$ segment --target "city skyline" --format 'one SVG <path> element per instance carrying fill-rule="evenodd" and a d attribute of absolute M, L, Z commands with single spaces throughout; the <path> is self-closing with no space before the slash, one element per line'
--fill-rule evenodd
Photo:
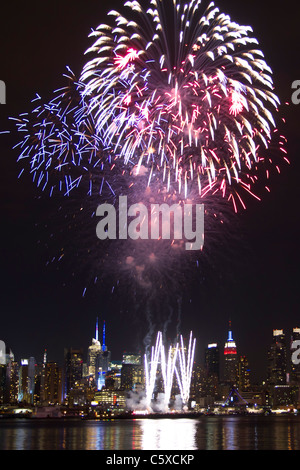
<path fill-rule="evenodd" d="M 59 203 L 52 208 L 51 201 L 45 201 L 33 187 L 29 176 L 18 179 L 19 168 L 15 162 L 13 135 L 5 134 L 1 137 L 1 152 L 4 158 L 1 174 L 1 194 L 3 221 L 1 236 L 1 255 L 2 263 L 0 304 L 1 312 L 0 336 L 18 357 L 42 356 L 45 348 L 55 361 L 60 358 L 65 346 L 81 347 L 87 345 L 92 333 L 94 317 L 105 318 L 111 351 L 119 355 L 130 344 L 132 350 L 145 344 L 148 334 L 158 327 L 147 313 L 141 296 L 129 297 L 131 285 L 120 290 L 116 283 L 109 283 L 99 292 L 90 280 L 84 266 L 86 259 L 68 259 L 65 264 L 49 263 L 48 241 L 53 233 L 53 212 L 59 209 Z M 290 165 L 282 168 L 281 174 L 273 178 L 270 192 L 260 201 L 250 200 L 247 210 L 233 219 L 233 234 L 219 236 L 223 241 L 208 255 L 209 263 L 204 276 L 195 276 L 186 288 L 182 286 L 182 305 L 172 304 L 172 317 L 166 323 L 172 337 L 177 330 L 186 332 L 193 329 L 199 347 L 214 341 L 221 345 L 230 318 L 234 336 L 259 378 L 263 377 L 267 350 L 273 329 L 291 330 L 299 324 L 299 292 L 298 285 L 299 247 L 299 219 L 298 200 L 299 148 L 298 137 L 299 107 L 291 104 L 282 112 L 286 118 Z M 105 17 L 107 4 L 91 1 L 85 9 L 54 2 L 52 11 L 42 4 L 38 12 L 33 3 L 22 5 L 14 12 L 11 5 L 6 5 L 7 17 L 13 17 L 16 26 L 4 25 L 1 32 L 5 51 L 1 51 L 3 67 L 1 79 L 6 83 L 7 103 L 0 107 L 1 130 L 7 130 L 9 117 L 24 111 L 37 92 L 46 95 L 60 84 L 59 79 L 67 63 L 72 68 L 81 68 L 78 58 L 88 44 L 87 36 L 92 26 L 96 27 Z M 297 51 L 297 26 L 291 29 L 291 38 L 277 38 L 265 23 L 264 14 L 258 16 L 255 7 L 246 10 L 238 1 L 229 3 L 226 8 L 234 19 L 244 24 L 251 24 L 258 35 L 272 67 L 282 103 L 290 102 L 292 82 L 299 78 L 295 59 Z M 289 21 L 297 21 L 272 3 L 273 21 L 278 25 L 282 25 L 282 15 Z M 263 11 L 270 10 L 270 1 L 265 6 L 257 2 L 257 6 Z M 55 37 L 48 38 L 44 31 L 55 31 Z M 38 39 L 26 35 L 29 28 Z M 160 306 L 159 300 L 155 307 L 158 314 Z M 69 16 L 70 20 L 65 24 L 62 19 Z M 27 13 L 27 25 L 22 23 Z M 82 296 L 88 281 L 90 286 Z M 29 51 L 25 60 L 23 50 Z M 22 38 L 23 49 L 18 46 Z M 67 241 L 73 242 L 71 233 Z M 172 289 L 168 294 L 172 301 Z"/>
<path fill-rule="evenodd" d="M 255 363 L 253 364 L 239 343 L 238 338 L 234 335 L 231 321 L 229 320 L 227 329 L 222 342 L 213 340 L 199 345 L 199 340 L 195 336 L 195 341 L 196 345 L 193 363 L 193 370 L 197 367 L 201 367 L 204 371 L 208 365 L 207 361 L 210 353 L 218 361 L 218 373 L 215 369 L 220 381 L 233 381 L 230 377 L 236 373 L 233 370 L 237 369 L 237 364 L 241 361 L 246 360 L 249 374 L 250 385 L 261 385 L 269 380 L 269 355 L 275 337 L 281 337 L 286 351 L 285 362 L 284 368 L 286 372 L 285 376 L 280 378 L 280 381 L 289 381 L 289 376 L 293 369 L 292 354 L 295 349 L 292 348 L 292 343 L 295 339 L 299 339 L 300 328 L 295 325 L 292 329 L 287 331 L 282 329 L 273 328 L 269 335 L 266 345 L 265 354 L 261 361 L 263 365 L 257 372 Z M 51 356 L 51 348 L 46 348 L 37 355 L 33 354 L 25 355 L 23 353 L 16 355 L 9 343 L 1 339 L 6 348 L 6 354 L 11 354 L 15 361 L 22 363 L 22 361 L 29 361 L 34 359 L 36 364 L 55 363 L 62 367 L 64 363 L 64 356 L 67 350 L 80 351 L 88 372 L 90 365 L 96 374 L 95 364 L 90 363 L 91 357 L 96 356 L 100 352 L 108 352 L 105 369 L 107 372 L 110 368 L 109 364 L 115 364 L 124 362 L 124 357 L 130 355 L 139 355 L 143 364 L 146 355 L 150 361 L 150 350 L 154 345 L 156 338 L 157 332 L 153 335 L 152 342 L 150 341 L 146 348 L 130 348 L 130 345 L 121 352 L 115 353 L 106 343 L 106 321 L 104 320 L 102 324 L 102 337 L 99 333 L 99 320 L 96 316 L 95 323 L 94 332 L 88 344 L 73 344 L 65 345 L 59 356 Z M 168 337 L 163 339 L 168 347 L 175 344 L 179 337 L 172 338 Z M 181 336 L 185 342 L 189 334 Z M 235 359 L 231 366 L 231 358 Z"/>
<path fill-rule="evenodd" d="M 99 323 L 97 318 L 95 324 L 95 332 L 89 346 L 85 348 L 68 347 L 64 349 L 63 362 L 60 364 L 48 358 L 48 353 L 45 349 L 42 361 L 38 361 L 33 357 L 17 359 L 9 348 L 2 341 L 0 360 L 0 397 L 1 413 L 9 417 L 20 414 L 42 418 L 47 416 L 56 418 L 82 416 L 91 419 L 95 418 L 145 416 L 153 414 L 166 415 L 170 413 L 191 413 L 195 416 L 215 414 L 260 414 L 298 412 L 300 400 L 299 386 L 300 376 L 300 364 L 291 357 L 295 347 L 291 341 L 300 343 L 300 328 L 293 328 L 292 336 L 287 336 L 283 330 L 274 329 L 267 353 L 267 366 L 265 378 L 260 384 L 252 380 L 252 370 L 247 357 L 237 352 L 237 346 L 232 329 L 231 321 L 229 321 L 227 338 L 223 348 L 216 343 L 211 343 L 202 349 L 203 363 L 196 361 L 194 356 L 197 340 L 190 331 L 189 342 L 182 336 L 171 342 L 163 338 L 162 332 L 158 332 L 150 351 L 123 353 L 121 358 L 113 359 L 110 351 L 106 344 L 106 325 L 103 321 L 102 345 L 99 339 Z"/>

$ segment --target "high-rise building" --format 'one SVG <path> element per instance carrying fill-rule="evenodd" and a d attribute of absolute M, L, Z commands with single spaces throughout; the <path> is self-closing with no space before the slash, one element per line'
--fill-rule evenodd
<path fill-rule="evenodd" d="M 2 363 L 0 363 L 0 404 L 4 404 L 5 402 L 6 383 L 6 365 Z"/>
<path fill-rule="evenodd" d="M 6 377 L 6 403 L 15 404 L 18 402 L 19 380 L 19 365 L 17 361 L 10 361 L 7 366 Z"/>
<path fill-rule="evenodd" d="M 56 362 L 47 362 L 45 368 L 45 383 L 44 387 L 43 400 L 45 404 L 60 404 L 62 401 L 62 370 Z"/>
<path fill-rule="evenodd" d="M 92 385 L 100 391 L 105 385 L 105 376 L 108 371 L 111 358 L 111 353 L 108 349 L 106 345 L 106 331 L 105 320 L 103 326 L 102 346 L 99 340 L 98 323 L 98 319 L 97 317 L 96 326 L 96 332 L 95 337 L 92 341 L 92 345 L 88 347 L 87 369 L 87 373 L 92 381 Z"/>
<path fill-rule="evenodd" d="M 19 368 L 19 376 L 18 380 L 19 384 L 18 397 L 18 401 L 28 403 L 28 360 L 26 359 L 21 359 L 20 365 Z"/>
<path fill-rule="evenodd" d="M 232 386 L 236 385 L 237 379 L 237 368 L 238 364 L 237 349 L 236 344 L 233 338 L 232 333 L 231 326 L 231 322 L 229 322 L 228 338 L 225 344 L 224 349 L 224 381 Z"/>
<path fill-rule="evenodd" d="M 75 389 L 80 386 L 81 378 L 82 380 L 83 356 L 83 349 L 66 348 L 64 352 L 64 398 L 67 399 L 72 389 Z"/>
<path fill-rule="evenodd" d="M 19 382 L 18 401 L 23 402 L 29 404 L 34 404 L 35 383 L 36 367 L 36 362 L 34 357 L 30 357 L 29 359 L 21 359 L 19 370 Z"/>
<path fill-rule="evenodd" d="M 274 329 L 273 332 L 272 343 L 268 351 L 267 377 L 268 383 L 272 385 L 282 385 L 286 384 L 287 366 L 287 352 L 285 335 L 282 329 Z"/>
<path fill-rule="evenodd" d="M 93 380 L 96 384 L 97 378 L 97 365 L 98 357 L 102 350 L 100 340 L 99 342 L 98 329 L 98 319 L 97 317 L 96 324 L 95 338 L 92 339 L 92 343 L 89 347 L 88 349 L 87 368 L 87 372 L 89 376 L 89 377 L 93 378 Z"/>
<path fill-rule="evenodd" d="M 121 373 L 121 388 L 128 390 L 135 390 L 139 388 L 144 386 L 144 368 L 142 362 L 141 354 L 124 353 L 123 356 L 122 366 Z"/>
<path fill-rule="evenodd" d="M 111 357 L 111 352 L 106 349 L 105 351 L 101 350 L 101 351 L 97 357 L 96 365 L 97 373 L 97 386 L 98 390 L 102 388 L 105 384 L 105 377 L 110 368 L 109 363 L 110 365 Z"/>
<path fill-rule="evenodd" d="M 238 363 L 237 386 L 240 391 L 246 391 L 250 389 L 250 372 L 249 363 L 247 357 L 243 355 L 239 357 Z"/>
<path fill-rule="evenodd" d="M 144 366 L 137 364 L 128 364 L 124 363 L 122 367 L 121 374 L 121 388 L 128 390 L 136 390 L 144 387 Z"/>
<path fill-rule="evenodd" d="M 0 341 L 0 403 L 10 403 L 10 395 L 11 379 L 14 378 L 10 374 L 14 360 L 14 356 L 12 352 L 6 345 L 4 341 Z M 17 398 L 18 394 L 16 389 L 15 398 L 14 403 L 17 402 Z M 16 379 L 16 385 L 18 382 Z"/>
<path fill-rule="evenodd" d="M 220 363 L 219 348 L 217 344 L 218 343 L 210 343 L 205 350 L 205 368 L 207 372 L 208 375 L 215 375 L 219 381 L 220 377 Z"/>
<path fill-rule="evenodd" d="M 36 361 L 34 357 L 30 357 L 28 363 L 28 385 L 29 399 L 29 403 L 32 404 L 34 403 L 35 383 L 36 373 Z"/>

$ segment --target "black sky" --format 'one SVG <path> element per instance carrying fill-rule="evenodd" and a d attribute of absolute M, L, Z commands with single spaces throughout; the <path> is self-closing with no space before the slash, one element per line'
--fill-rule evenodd
<path fill-rule="evenodd" d="M 299 302 L 299 201 L 299 133 L 300 107 L 292 104 L 284 108 L 290 165 L 283 166 L 281 175 L 271 181 L 271 193 L 266 193 L 262 202 L 251 201 L 248 210 L 239 216 L 240 239 L 238 243 L 225 240 L 230 254 L 217 263 L 211 279 L 204 282 L 205 293 L 196 288 L 183 305 L 182 327 L 185 334 L 192 328 L 198 341 L 197 356 L 202 361 L 203 350 L 208 342 L 216 341 L 223 345 L 226 339 L 228 320 L 232 321 L 233 332 L 240 353 L 248 356 L 251 368 L 259 379 L 264 376 L 266 353 L 274 328 L 283 328 L 289 335 L 292 328 L 300 325 Z M 16 153 L 11 149 L 14 144 L 12 135 L 0 135 L 1 163 L 0 179 L 1 203 L 1 283 L 0 306 L 1 317 L 0 338 L 11 347 L 17 358 L 33 356 L 40 361 L 45 347 L 48 351 L 49 360 L 62 360 L 64 346 L 82 347 L 86 350 L 93 336 L 96 316 L 107 321 L 107 343 L 112 352 L 113 359 L 120 359 L 122 351 L 136 349 L 140 340 L 139 322 L 120 309 L 120 304 L 107 303 L 95 293 L 85 298 L 81 296 L 85 280 L 78 278 L 71 282 L 65 271 L 44 266 L 47 255 L 38 243 L 40 236 L 35 227 L 41 210 L 41 201 L 36 200 L 37 192 L 27 177 L 18 180 L 19 167 L 16 163 Z M 118 7 L 118 2 L 89 0 L 77 2 L 66 0 L 43 2 L 31 0 L 27 2 L 11 2 L 2 7 L 0 39 L 0 79 L 5 81 L 7 89 L 7 105 L 0 105 L 0 122 L 2 131 L 10 127 L 8 117 L 27 111 L 36 92 L 47 98 L 61 83 L 66 64 L 78 74 L 84 62 L 84 52 L 90 44 L 89 31 L 105 20 L 106 10 Z M 300 7 L 291 2 L 277 4 L 270 1 L 229 1 L 220 0 L 217 5 L 239 23 L 251 25 L 274 75 L 274 81 L 282 104 L 291 100 L 291 83 L 300 78 L 299 48 L 300 35 L 298 22 Z M 44 217 L 51 216 L 49 204 L 42 207 Z"/>

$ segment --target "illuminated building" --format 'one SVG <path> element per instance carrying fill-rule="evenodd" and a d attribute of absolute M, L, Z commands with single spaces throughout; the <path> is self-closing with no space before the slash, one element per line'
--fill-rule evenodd
<path fill-rule="evenodd" d="M 72 389 L 75 389 L 80 386 L 81 378 L 82 380 L 83 357 L 83 353 L 82 349 L 78 349 L 68 348 L 70 349 L 65 349 L 64 354 L 64 398 L 67 399 Z"/>
<path fill-rule="evenodd" d="M 142 365 L 134 364 L 126 364 L 126 363 L 122 365 L 121 376 L 121 388 L 128 390 L 135 390 L 138 388 L 142 388 L 144 385 L 144 368 Z"/>
<path fill-rule="evenodd" d="M 120 389 L 121 387 L 121 376 L 122 362 L 120 361 L 111 361 L 109 365 L 109 371 L 106 375 L 105 380 L 105 388 L 116 389 Z"/>
<path fill-rule="evenodd" d="M 30 357 L 28 363 L 28 385 L 29 399 L 29 403 L 32 404 L 34 403 L 35 383 L 36 373 L 36 362 L 34 357 Z"/>
<path fill-rule="evenodd" d="M 122 362 L 124 364 L 134 364 L 139 365 L 142 363 L 142 359 L 141 354 L 128 353 L 124 353 L 123 355 Z"/>
<path fill-rule="evenodd" d="M 56 362 L 47 362 L 45 368 L 45 381 L 43 397 L 44 401 L 48 404 L 60 404 L 62 401 L 62 370 Z"/>
<path fill-rule="evenodd" d="M 6 378 L 6 365 L 0 363 L 0 404 L 6 403 L 5 402 L 5 396 Z"/>
<path fill-rule="evenodd" d="M 224 381 L 229 384 L 236 385 L 237 377 L 237 368 L 238 364 L 237 353 L 236 343 L 233 339 L 231 327 L 231 322 L 229 322 L 229 327 L 228 338 L 225 344 L 224 351 Z"/>
<path fill-rule="evenodd" d="M 28 402 L 27 400 L 28 390 L 28 360 L 26 359 L 21 359 L 21 362 L 19 368 L 19 381 L 18 379 L 19 384 L 18 397 L 18 401 L 21 402 L 23 401 Z"/>
<path fill-rule="evenodd" d="M 205 350 L 205 367 L 208 375 L 215 375 L 219 380 L 220 376 L 220 365 L 219 348 L 217 344 L 215 343 L 210 343 Z"/>
<path fill-rule="evenodd" d="M 125 409 L 126 405 L 126 392 L 123 390 L 113 390 L 103 388 L 105 389 L 95 392 L 94 403 L 98 405 L 103 408 L 111 410 L 117 410 L 121 411 Z"/>
<path fill-rule="evenodd" d="M 274 329 L 273 334 L 272 343 L 268 351 L 267 380 L 269 384 L 274 385 L 282 385 L 286 384 L 287 364 L 287 353 L 285 335 L 283 331 L 284 330 Z"/>
<path fill-rule="evenodd" d="M 35 371 L 36 363 L 34 358 L 30 357 L 29 359 L 21 359 L 19 370 L 19 382 L 18 401 L 23 402 L 29 404 L 34 404 L 35 380 Z"/>
<path fill-rule="evenodd" d="M 98 355 L 96 361 L 97 386 L 97 389 L 100 390 L 105 386 L 105 379 L 106 375 L 110 368 L 111 354 L 106 345 L 106 327 L 105 322 L 104 320 L 103 327 L 102 346 L 101 350 Z"/>
<path fill-rule="evenodd" d="M 6 401 L 7 403 L 16 404 L 18 401 L 19 379 L 19 365 L 17 361 L 10 361 L 7 366 L 6 375 Z"/>
<path fill-rule="evenodd" d="M 200 365 L 196 365 L 193 370 L 191 385 L 191 399 L 196 401 L 197 404 L 202 403 L 207 403 L 215 397 L 217 396 L 218 390 L 218 379 L 216 374 L 209 374 L 206 367 L 201 367 Z"/>
<path fill-rule="evenodd" d="M 108 349 L 106 345 L 106 327 L 104 321 L 103 328 L 102 346 L 99 340 L 98 329 L 98 319 L 97 317 L 96 326 L 96 331 L 95 338 L 92 339 L 92 345 L 88 347 L 87 368 L 87 373 L 88 377 L 92 380 L 91 384 L 99 390 L 105 385 L 105 376 L 108 371 L 111 357 L 111 353 Z"/>
<path fill-rule="evenodd" d="M 7 347 L 3 341 L 0 341 L 0 403 L 17 403 L 18 399 L 18 363 L 14 361 L 14 356 L 11 350 Z"/>
<path fill-rule="evenodd" d="M 239 390 L 242 391 L 246 391 L 250 389 L 250 372 L 248 360 L 246 356 L 242 356 L 239 358 L 238 365 L 238 371 L 237 376 L 238 374 L 237 385 Z"/>
<path fill-rule="evenodd" d="M 92 344 L 88 347 L 87 367 L 88 368 L 87 372 L 90 377 L 92 377 L 96 384 L 97 379 L 96 375 L 97 371 L 97 363 L 98 357 L 101 352 L 101 344 L 98 337 L 98 319 L 97 317 L 96 324 L 95 338 L 92 339 Z"/>
<path fill-rule="evenodd" d="M 298 389 L 289 385 L 275 385 L 273 395 L 273 407 L 283 407 L 290 406 L 295 407 L 293 406 L 298 406 Z"/>
<path fill-rule="evenodd" d="M 124 353 L 123 356 L 121 372 L 121 388 L 128 390 L 134 390 L 139 387 L 143 387 L 145 378 L 144 370 L 144 366 L 142 364 L 142 359 L 140 354 Z"/>
<path fill-rule="evenodd" d="M 103 373 L 109 372 L 108 371 L 110 367 L 111 352 L 107 350 L 104 351 L 102 350 L 97 357 L 96 364 L 96 368 L 99 373 L 100 369 Z"/>

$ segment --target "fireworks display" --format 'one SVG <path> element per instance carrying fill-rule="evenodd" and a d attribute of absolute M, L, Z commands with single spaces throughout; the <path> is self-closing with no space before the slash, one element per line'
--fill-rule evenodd
<path fill-rule="evenodd" d="M 190 335 L 188 349 L 184 344 L 182 334 L 178 343 L 174 346 L 170 346 L 167 355 L 164 346 L 161 332 L 158 332 L 155 346 L 151 348 L 151 352 L 150 361 L 145 353 L 145 373 L 146 395 L 146 402 L 145 404 L 147 411 L 152 409 L 151 401 L 153 400 L 159 372 L 161 373 L 163 384 L 163 398 L 162 411 L 166 412 L 169 410 L 172 388 L 174 384 L 174 377 L 177 377 L 177 383 L 179 387 L 182 404 L 184 410 L 188 405 L 193 367 L 196 341 L 190 331 Z"/>
<path fill-rule="evenodd" d="M 251 36 L 251 27 L 238 25 L 211 3 L 205 9 L 199 0 L 193 0 L 188 3 L 151 0 L 145 9 L 135 0 L 124 5 L 130 12 L 128 20 L 123 14 L 111 10 L 108 15 L 113 18 L 112 24 L 100 24 L 90 35 L 96 40 L 86 53 L 88 59 L 78 80 L 69 72 L 69 86 L 56 92 L 54 98 L 47 104 L 38 104 L 30 116 L 22 115 L 16 122 L 24 137 L 20 143 L 20 159 L 27 158 L 36 184 L 44 189 L 49 185 L 51 194 L 55 188 L 67 195 L 87 175 L 89 182 L 89 194 L 95 181 L 99 193 L 105 181 L 110 184 L 109 171 L 104 171 L 107 161 L 110 169 L 116 165 L 123 171 L 146 172 L 148 184 L 160 177 L 167 191 L 175 187 L 177 192 L 187 197 L 190 185 L 196 184 L 199 196 L 220 191 L 223 196 L 231 199 L 236 209 L 238 201 L 243 204 L 240 194 L 242 188 L 252 194 L 258 168 L 266 162 L 265 150 L 270 147 L 276 130 L 275 113 L 280 102 L 273 90 L 272 73 L 255 38 Z M 278 144 L 284 153 L 284 137 L 278 137 Z"/>
<path fill-rule="evenodd" d="M 59 248 L 54 260 L 76 259 L 77 267 L 86 265 L 89 276 L 96 283 L 113 271 L 115 288 L 121 278 L 126 278 L 126 296 L 138 286 L 148 292 L 156 302 L 168 292 L 176 299 L 188 277 L 192 262 L 197 268 L 205 263 L 204 254 L 211 261 L 211 243 L 226 236 L 226 223 L 232 212 L 245 207 L 248 194 L 260 199 L 256 190 L 269 189 L 268 181 L 272 171 L 280 172 L 280 164 L 286 159 L 285 140 L 279 128 L 279 100 L 274 90 L 272 74 L 250 26 L 239 25 L 212 3 L 205 5 L 199 0 L 184 3 L 177 0 L 151 0 L 145 8 L 136 0 L 125 2 L 121 12 L 109 11 L 107 23 L 101 24 L 90 33 L 93 42 L 86 52 L 86 61 L 78 78 L 68 69 L 66 86 L 54 92 L 52 99 L 44 101 L 39 95 L 33 101 L 33 109 L 28 113 L 22 113 L 15 121 L 21 139 L 16 146 L 23 171 L 29 170 L 35 184 L 46 194 L 63 196 L 60 207 L 64 223 L 50 235 Z M 97 222 L 95 214 L 98 205 L 105 202 L 116 204 L 120 195 L 126 195 L 130 204 L 142 202 L 147 206 L 153 203 L 205 204 L 205 245 L 201 253 L 186 253 L 178 240 L 97 240 L 95 232 Z M 180 369 L 171 364 L 169 353 L 163 353 L 163 367 L 166 389 L 169 390 L 173 367 L 185 397 L 187 380 L 181 373 L 190 374 L 189 366 L 179 352 Z M 71 233 L 69 242 L 64 231 L 64 224 Z M 149 391 L 154 379 L 149 370 Z M 157 344 L 156 354 L 163 352 L 161 344 Z M 134 280 L 134 288 L 128 288 L 130 280 Z M 158 314 L 163 317 L 161 303 Z"/>
<path fill-rule="evenodd" d="M 137 172 L 142 164 L 150 165 L 149 181 L 159 169 L 169 189 L 171 183 L 177 182 L 179 192 L 183 189 L 186 196 L 189 181 L 197 180 L 200 195 L 209 190 L 220 190 L 225 196 L 228 189 L 232 196 L 236 184 L 250 191 L 249 171 L 260 162 L 261 146 L 267 148 L 272 137 L 272 129 L 276 125 L 272 114 L 280 102 L 273 92 L 272 71 L 263 59 L 263 53 L 257 49 L 258 40 L 248 35 L 252 28 L 238 25 L 211 3 L 203 14 L 199 16 L 200 1 L 193 0 L 187 4 L 173 1 L 173 21 L 167 20 L 168 2 L 150 1 L 150 8 L 144 11 L 137 1 L 125 3 L 131 10 L 130 21 L 115 11 L 109 12 L 115 19 L 115 26 L 100 25 L 92 34 L 97 40 L 89 50 L 94 56 L 83 68 L 82 80 L 85 84 L 83 95 L 89 98 L 90 109 L 95 117 L 97 132 L 102 136 L 105 147 L 114 147 L 114 153 L 125 162 L 132 161 L 137 164 Z"/>

